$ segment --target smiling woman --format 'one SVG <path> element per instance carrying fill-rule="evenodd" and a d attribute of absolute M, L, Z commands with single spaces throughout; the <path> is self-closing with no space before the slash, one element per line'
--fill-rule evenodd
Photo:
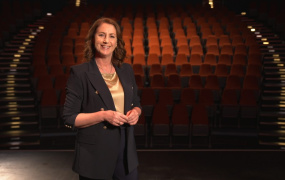
<path fill-rule="evenodd" d="M 71 67 L 70 74 L 66 89 L 66 99 L 64 107 L 63 116 L 66 126 L 77 130 L 75 154 L 75 158 L 73 166 L 73 170 L 78 173 L 80 179 L 107 179 L 134 180 L 138 179 L 137 167 L 138 163 L 134 134 L 134 126 L 137 122 L 141 113 L 141 109 L 140 100 L 137 94 L 137 87 L 132 67 L 129 64 L 123 63 L 126 53 L 120 27 L 115 21 L 109 18 L 99 18 L 92 26 L 86 38 L 85 53 L 86 62 Z"/>
<path fill-rule="evenodd" d="M 117 46 L 117 41 L 116 30 L 113 25 L 105 23 L 102 24 L 102 25 L 98 27 L 97 31 L 94 38 L 94 44 L 96 51 L 97 57 L 111 58 L 113 52 Z"/>
<path fill-rule="evenodd" d="M 85 61 L 89 61 L 95 58 L 96 51 L 95 44 L 97 40 L 101 39 L 103 40 L 102 44 L 108 43 L 112 43 L 115 42 L 111 39 L 113 39 L 116 41 L 115 48 L 111 50 L 113 50 L 113 55 L 111 60 L 114 65 L 120 66 L 122 63 L 126 55 L 126 51 L 124 47 L 125 44 L 122 38 L 122 34 L 120 26 L 113 20 L 108 18 L 100 18 L 92 25 L 86 38 L 85 57 Z M 111 32 L 101 32 L 103 31 L 109 31 Z M 109 34 L 110 37 L 105 37 Z M 98 34 L 100 38 L 95 37 L 97 36 Z M 105 40 L 108 40 L 112 42 L 108 42 Z M 115 38 L 111 38 L 112 35 Z"/>

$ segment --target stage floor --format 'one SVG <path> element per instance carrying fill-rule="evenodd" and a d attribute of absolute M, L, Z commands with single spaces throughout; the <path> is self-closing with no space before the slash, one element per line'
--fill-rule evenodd
<path fill-rule="evenodd" d="M 256 180 L 283 180 L 285 176 L 284 166 L 285 158 L 285 150 L 220 150 L 179 150 L 175 151 L 171 150 L 139 150 L 138 153 L 140 163 L 139 168 L 139 179 L 142 180 Z M 13 150 L 9 151 L 0 151 L 0 180 L 77 180 L 78 176 L 71 169 L 73 158 L 73 151 L 24 151 Z"/>

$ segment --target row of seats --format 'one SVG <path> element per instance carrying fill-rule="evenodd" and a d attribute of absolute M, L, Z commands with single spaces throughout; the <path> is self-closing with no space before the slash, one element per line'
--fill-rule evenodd
<path fill-rule="evenodd" d="M 204 89 L 209 89 L 215 91 L 217 95 L 227 89 L 241 90 L 242 89 L 249 89 L 255 91 L 257 95 L 259 95 L 261 84 L 258 77 L 250 75 L 246 75 L 246 76 L 242 78 L 238 76 L 234 75 L 229 75 L 228 77 L 224 77 L 219 79 L 219 77 L 215 75 L 209 75 L 203 77 L 199 75 L 193 75 L 185 78 L 185 84 L 183 87 L 181 82 L 182 78 L 178 75 L 171 74 L 166 80 L 162 75 L 156 74 L 152 77 L 150 83 L 150 87 L 146 87 L 141 85 L 137 79 L 139 90 L 139 95 L 142 94 L 141 90 L 145 88 L 151 88 L 161 89 L 166 88 L 173 89 L 173 94 L 178 101 L 182 100 L 181 99 L 180 95 L 183 90 L 188 88 L 197 90 Z M 36 91 L 42 91 L 48 89 L 52 89 L 64 91 L 68 77 L 67 75 L 63 74 L 62 75 L 58 75 L 52 78 L 52 77 L 48 75 L 44 76 L 44 75 L 34 79 L 34 86 Z M 143 97 L 142 99 L 146 100 L 149 97 Z"/>
<path fill-rule="evenodd" d="M 217 63 L 216 57 L 211 55 L 206 56 L 204 60 L 198 55 L 196 56 L 192 55 L 190 62 L 185 55 L 180 55 L 174 60 L 169 56 L 164 56 L 161 61 L 155 56 L 150 56 L 148 59 L 147 64 L 144 57 L 140 56 L 135 57 L 132 65 L 134 70 L 135 74 L 139 74 L 143 76 L 150 76 L 156 73 L 162 73 L 167 76 L 173 73 L 175 74 L 188 75 L 194 74 L 209 75 L 209 74 L 224 75 L 236 74 L 240 76 L 244 76 L 246 74 L 250 74 L 260 76 L 262 68 L 261 61 L 259 56 L 250 56 L 248 60 L 243 56 L 234 56 L 233 60 L 228 56 L 222 56 L 221 55 Z M 35 59 L 35 62 L 32 68 L 33 76 L 52 74 L 50 75 L 68 74 L 70 66 L 75 64 L 75 61 L 71 58 L 66 63 L 63 59 L 60 64 L 60 61 L 54 61 L 58 63 L 51 63 L 46 65 L 44 60 Z"/>
<path fill-rule="evenodd" d="M 164 88 L 159 90 L 150 88 L 144 88 L 141 95 L 143 112 L 138 123 L 135 127 L 135 135 L 139 137 L 141 136 L 146 140 L 149 134 L 151 137 L 151 147 L 154 143 L 155 139 L 163 137 L 167 139 L 166 144 L 171 146 L 171 144 L 176 142 L 168 143 L 171 139 L 173 140 L 177 137 L 182 137 L 186 138 L 186 142 L 184 144 L 188 145 L 189 138 L 197 136 L 203 136 L 208 137 L 210 133 L 210 129 L 216 127 L 225 127 L 238 128 L 236 127 L 256 128 L 256 121 L 258 110 L 257 101 L 254 96 L 254 92 L 250 90 L 242 89 L 239 93 L 235 90 L 231 89 L 225 90 L 222 94 L 221 103 L 215 104 L 213 93 L 210 89 L 202 89 L 198 91 L 190 88 L 183 88 L 181 94 L 181 101 L 177 104 L 173 99 L 171 89 Z M 63 127 L 63 123 L 59 117 L 62 112 L 63 105 L 65 96 L 64 91 L 59 92 L 53 89 L 46 89 L 42 91 L 41 110 L 41 117 L 43 124 L 42 129 Z M 146 102 L 155 101 L 151 104 Z M 48 125 L 44 126 L 47 121 Z"/>
<path fill-rule="evenodd" d="M 203 136 L 208 140 L 212 128 L 222 127 L 239 128 L 257 128 L 258 105 L 258 101 L 255 99 L 254 92 L 250 90 L 241 89 L 239 96 L 236 90 L 229 89 L 224 91 L 222 95 L 222 100 L 220 104 L 215 104 L 212 91 L 208 89 L 202 89 L 198 92 L 190 88 L 186 88 L 182 90 L 181 98 L 181 102 L 177 103 L 173 103 L 171 93 L 169 89 L 160 89 L 157 102 L 149 103 L 145 104 L 146 100 L 143 98 L 151 97 L 155 98 L 155 89 L 148 88 L 143 90 L 142 100 L 143 114 L 140 118 L 137 126 L 135 126 L 135 135 L 144 137 L 148 135 L 148 130 L 150 137 L 150 146 L 152 147 L 156 138 L 160 139 L 159 145 L 161 142 L 161 138 L 164 137 L 165 143 L 166 145 L 171 146 L 176 144 L 175 139 L 178 138 L 184 137 L 184 141 L 183 143 L 187 145 L 191 143 L 192 138 L 196 136 L 200 137 Z"/>
<path fill-rule="evenodd" d="M 200 38 L 199 34 L 193 34 L 193 38 L 192 36 L 191 39 L 178 38 L 182 41 L 170 36 L 169 31 L 168 35 L 170 39 L 165 40 L 166 47 L 161 48 L 158 42 L 164 43 L 161 39 L 160 39 L 150 46 L 146 46 L 142 42 L 140 38 L 138 46 L 134 47 L 133 44 L 135 40 L 132 36 L 131 41 L 126 40 L 126 47 L 128 55 L 132 55 L 140 53 L 143 54 L 147 54 L 158 53 L 159 56 L 165 52 L 172 55 L 184 53 L 189 54 L 198 53 L 202 55 L 208 52 L 208 48 L 212 50 L 214 54 L 219 54 L 224 52 L 220 52 L 219 48 L 222 48 L 222 42 L 225 41 L 224 45 L 232 45 L 232 49 L 230 54 L 236 53 L 235 48 L 242 49 L 237 51 L 239 52 L 246 53 L 251 50 L 246 50 L 247 47 L 242 46 L 234 47 L 237 45 L 243 45 L 243 41 L 240 36 L 240 35 L 233 39 L 233 45 L 228 34 L 221 35 L 221 37 L 217 37 L 213 35 L 209 36 L 208 45 L 204 47 L 202 42 L 205 41 Z M 57 55 L 64 56 L 60 53 L 66 54 L 67 53 L 72 54 L 76 57 L 80 56 L 79 60 L 83 57 L 79 55 L 82 50 L 82 43 L 85 43 L 83 38 L 86 34 L 90 25 L 90 22 L 82 22 L 78 23 L 75 19 L 79 19 L 75 15 L 71 16 L 71 20 L 67 20 L 63 17 L 61 17 L 62 13 L 57 13 L 53 19 L 59 18 L 61 20 L 56 20 L 50 22 L 46 29 L 41 34 L 43 40 L 38 44 L 48 44 L 48 46 L 37 49 L 37 45 L 36 47 L 38 54 L 44 54 L 48 56 L 56 53 Z M 134 24 L 142 24 L 144 28 L 144 20 L 139 17 L 135 17 L 133 21 L 131 18 L 128 22 L 128 17 L 121 17 L 123 18 L 117 21 L 120 21 L 124 30 L 126 27 L 121 23 L 129 23 L 129 28 L 132 32 Z M 165 16 L 164 21 L 169 23 L 170 26 L 174 23 L 172 21 L 177 22 L 173 19 L 179 19 L 179 17 L 171 19 L 169 19 Z M 200 20 L 204 18 L 200 17 L 199 18 L 196 23 L 202 21 L 207 23 L 208 19 Z M 193 21 L 193 17 L 186 15 L 184 19 L 188 19 Z M 173 46 L 173 42 L 177 43 L 179 42 L 179 47 Z M 256 45 L 256 41 L 245 45 Z M 145 39 L 148 42 L 150 42 L 152 38 L 149 37 Z M 192 46 L 195 46 L 193 53 L 192 50 Z M 177 52 L 183 49 L 186 49 L 179 53 Z M 182 18 L 180 23 L 184 24 L 183 23 Z M 58 26 L 61 28 L 53 28 Z M 250 38 L 252 41 L 256 39 Z M 163 17 L 159 18 L 163 20 Z M 138 20 L 141 23 L 137 23 Z M 173 24 L 179 24 L 178 22 Z M 229 46 L 224 48 L 230 48 Z M 155 21 L 154 23 L 159 23 Z M 132 42 L 132 45 L 129 43 Z M 79 44 L 77 43 L 79 40 Z"/>
<path fill-rule="evenodd" d="M 121 25 L 123 28 L 123 34 L 129 54 L 133 55 L 137 53 L 135 49 L 144 46 L 144 49 L 156 49 L 152 46 L 158 46 L 162 49 L 166 46 L 171 46 L 175 49 L 179 49 L 180 46 L 184 45 L 188 46 L 201 45 L 205 47 L 212 45 L 218 45 L 221 47 L 225 45 L 230 45 L 234 46 L 241 45 L 257 45 L 255 39 L 250 31 L 247 27 L 246 23 L 242 23 L 242 17 L 231 16 L 231 20 L 224 16 L 220 19 L 216 18 L 214 12 L 211 17 L 205 17 L 201 14 L 196 17 L 192 14 L 190 16 L 176 17 L 171 18 L 164 17 L 156 18 L 151 16 L 144 19 L 140 17 L 135 17 L 134 20 L 123 17 L 121 21 Z M 153 52 L 146 52 L 147 55 Z M 218 31 L 221 33 L 212 33 Z M 214 29 L 220 29 L 218 30 L 212 30 Z"/>
<path fill-rule="evenodd" d="M 240 77 L 236 75 L 230 75 L 226 77 L 219 77 L 215 75 L 202 76 L 198 75 L 194 75 L 181 77 L 177 74 L 173 74 L 166 78 L 163 75 L 159 74 L 155 74 L 150 78 L 149 83 L 149 87 L 158 88 L 162 87 L 177 88 L 184 88 L 188 87 L 196 89 L 200 89 L 205 87 L 208 88 L 220 90 L 229 89 L 235 89 L 248 88 L 256 90 L 259 90 L 261 87 L 261 81 L 258 77 L 250 75 L 247 75 L 243 77 Z M 148 87 L 145 82 L 141 76 L 136 76 L 136 80 L 139 87 Z"/>
<path fill-rule="evenodd" d="M 143 54 L 137 54 L 132 57 L 134 58 L 130 58 L 128 57 L 123 61 L 130 64 L 138 64 L 147 65 L 158 64 L 165 65 L 174 63 L 177 65 L 181 65 L 186 63 L 190 63 L 192 65 L 196 65 L 209 64 L 213 65 L 222 64 L 230 65 L 235 64 L 243 64 L 241 65 L 256 64 L 261 65 L 262 63 L 262 55 L 259 53 L 254 53 L 247 55 L 240 53 L 232 55 L 228 54 L 223 54 L 217 55 L 213 53 L 208 53 L 204 56 L 200 54 L 191 54 L 191 56 L 188 56 L 187 53 L 180 53 L 175 56 L 173 56 L 170 54 L 166 53 L 161 56 L 161 57 L 157 54 L 151 54 L 147 56 Z"/>
<path fill-rule="evenodd" d="M 252 45 L 248 47 L 244 45 L 236 45 L 238 46 L 234 47 L 231 45 L 225 45 L 220 48 L 218 45 L 213 45 L 215 44 L 210 45 L 205 48 L 201 45 L 196 44 L 191 47 L 190 47 L 186 44 L 184 44 L 175 49 L 170 45 L 166 45 L 162 47 L 159 47 L 159 45 L 152 45 L 151 47 L 147 48 L 141 45 L 141 46 L 130 47 L 126 46 L 127 54 L 129 58 L 125 60 L 130 63 L 133 61 L 131 61 L 132 57 L 139 55 L 146 57 L 156 55 L 160 57 L 161 58 L 166 55 L 176 57 L 177 55 L 184 54 L 188 56 L 197 54 L 201 56 L 205 56 L 208 54 L 212 54 L 216 56 L 225 55 L 233 56 L 239 54 L 246 56 L 254 54 L 261 54 L 259 45 Z"/>
<path fill-rule="evenodd" d="M 262 81 L 260 71 L 261 71 L 260 66 L 255 66 L 253 65 L 248 67 L 246 72 L 243 65 L 232 65 L 230 72 L 225 65 L 224 67 L 224 71 L 219 70 L 219 65 L 214 73 L 211 73 L 211 69 L 210 65 L 202 65 L 200 68 L 199 73 L 195 74 L 193 73 L 190 65 L 182 65 L 180 73 L 174 72 L 175 65 L 172 69 L 173 71 L 169 68 L 171 64 L 166 67 L 164 74 L 158 64 L 157 68 L 155 65 L 151 66 L 148 76 L 141 70 L 139 74 L 138 68 L 134 68 L 136 81 L 139 88 L 148 87 L 168 87 L 183 88 L 187 87 L 196 88 L 201 88 L 205 87 L 223 90 L 225 88 L 232 88 L 239 89 L 243 87 L 249 87 L 253 89 L 259 89 Z M 41 67 L 36 70 L 32 79 L 34 80 L 34 87 L 38 90 L 48 89 L 49 88 L 64 89 L 69 74 L 65 73 L 61 65 L 57 66 L 54 66 L 54 70 L 52 65 L 49 75 L 47 70 L 41 69 Z M 156 67 L 156 71 L 154 70 Z"/>

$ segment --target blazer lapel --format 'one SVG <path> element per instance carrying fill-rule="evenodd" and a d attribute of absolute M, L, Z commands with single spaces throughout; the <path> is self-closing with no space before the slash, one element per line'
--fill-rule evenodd
<path fill-rule="evenodd" d="M 95 62 L 95 60 L 93 60 L 89 62 L 89 70 L 90 71 L 86 72 L 88 78 L 90 82 L 94 88 L 99 94 L 99 95 L 104 103 L 108 109 L 113 110 L 115 110 L 115 108 L 111 93 L 110 92 Z"/>
<path fill-rule="evenodd" d="M 126 72 L 125 67 L 124 69 L 122 65 L 120 68 L 119 68 L 115 66 L 116 71 L 119 77 L 121 83 L 124 90 L 124 112 L 126 115 L 127 111 L 126 106 L 131 104 L 132 102 L 131 103 L 132 99 L 132 96 L 131 96 L 133 92 L 132 93 L 132 89 L 131 84 L 128 84 L 127 81 L 129 78 L 130 80 L 129 73 Z"/>

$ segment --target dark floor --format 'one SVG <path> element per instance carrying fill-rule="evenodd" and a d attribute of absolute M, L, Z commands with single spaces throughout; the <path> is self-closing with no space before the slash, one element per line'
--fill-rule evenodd
<path fill-rule="evenodd" d="M 140 151 L 139 149 L 138 153 L 140 162 L 139 173 L 140 180 L 273 180 L 283 180 L 285 176 L 284 166 L 285 158 L 285 150 L 274 150 L 270 151 L 266 150 L 193 150 L 186 150 L 172 151 L 162 150 Z M 78 180 L 78 175 L 71 171 L 71 167 L 73 159 L 73 151 L 0 151 L 0 180 Z"/>

